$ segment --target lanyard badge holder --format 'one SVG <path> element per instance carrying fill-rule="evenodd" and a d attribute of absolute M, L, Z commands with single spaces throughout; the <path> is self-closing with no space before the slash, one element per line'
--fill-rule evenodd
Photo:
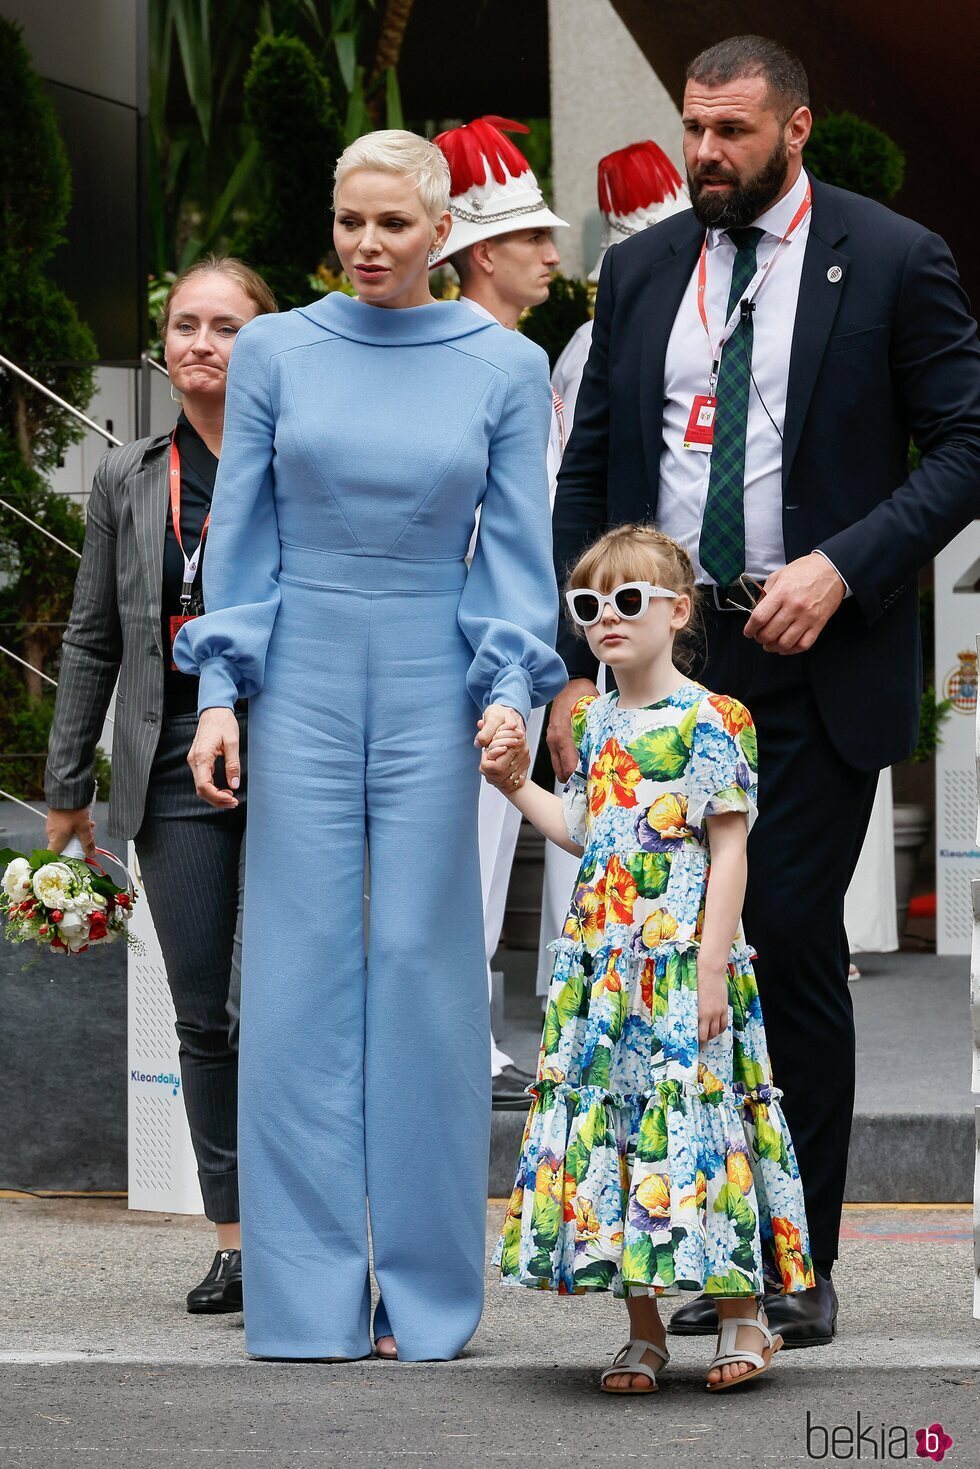
<path fill-rule="evenodd" d="M 170 636 L 171 670 L 178 671 L 173 656 L 173 645 L 180 628 L 200 614 L 203 609 L 200 595 L 194 588 L 210 520 L 210 510 L 207 515 L 202 530 L 201 538 L 194 552 L 189 557 L 183 547 L 180 524 L 181 489 L 180 460 L 175 431 L 171 439 L 169 472 L 171 519 L 175 537 L 184 562 L 184 567 L 180 599 L 181 613 L 169 618 Z"/>
<path fill-rule="evenodd" d="M 811 207 L 811 191 L 808 186 L 805 197 L 770 259 L 757 274 L 750 293 L 738 303 L 730 316 L 716 347 L 712 348 L 711 335 L 705 307 L 707 234 L 703 243 L 698 263 L 697 297 L 698 312 L 708 340 L 711 359 L 707 394 L 698 394 L 694 397 L 683 441 L 684 449 L 710 454 L 713 446 L 714 425 L 718 403 L 716 394 L 721 358 L 725 345 L 739 324 L 748 319 L 755 306 L 755 300 L 776 264 L 783 246 L 789 243 Z"/>

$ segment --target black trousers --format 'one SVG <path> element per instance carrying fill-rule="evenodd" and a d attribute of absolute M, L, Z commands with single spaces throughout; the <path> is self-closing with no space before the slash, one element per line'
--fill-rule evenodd
<path fill-rule="evenodd" d="M 697 674 L 711 691 L 732 695 L 745 703 L 756 721 L 759 746 L 759 816 L 749 840 L 748 883 L 744 913 L 746 938 L 759 954 L 756 969 L 775 1083 L 784 1093 L 783 1105 L 799 1160 L 814 1259 L 831 1262 L 837 1254 L 854 1096 L 855 1032 L 847 978 L 849 955 L 843 921 L 843 901 L 867 832 L 878 776 L 844 763 L 829 740 L 808 687 L 804 654 L 785 657 L 767 652 L 743 636 L 745 616 L 704 608 L 704 651 Z"/>
<path fill-rule="evenodd" d="M 240 719 L 242 739 L 242 782 L 239 805 L 233 812 L 219 811 L 198 798 L 186 758 L 197 724 L 196 714 L 165 718 L 149 781 L 144 818 L 135 843 L 148 903 L 161 947 L 175 1009 L 183 1095 L 207 1218 L 221 1224 L 239 1220 L 237 1141 L 238 1034 L 245 820 L 246 720 Z M 224 783 L 223 763 L 219 761 L 216 784 Z"/>

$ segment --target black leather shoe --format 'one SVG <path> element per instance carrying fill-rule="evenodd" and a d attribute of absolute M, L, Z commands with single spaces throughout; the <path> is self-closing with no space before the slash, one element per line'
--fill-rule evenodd
<path fill-rule="evenodd" d="M 500 1073 L 492 1078 L 492 1106 L 494 1110 L 523 1110 L 529 1108 L 532 1099 L 526 1094 L 526 1088 L 534 1083 L 535 1079 L 532 1075 L 521 1070 L 512 1064 L 503 1068 Z"/>
<path fill-rule="evenodd" d="M 815 1286 L 803 1292 L 765 1296 L 765 1306 L 770 1329 L 783 1335 L 784 1348 L 803 1348 L 831 1343 L 835 1335 L 839 1303 L 833 1281 L 817 1274 Z"/>
<path fill-rule="evenodd" d="M 712 1297 L 702 1294 L 676 1309 L 671 1317 L 667 1329 L 672 1335 L 716 1335 L 718 1330 L 718 1318 Z"/>
<path fill-rule="evenodd" d="M 191 1313 L 219 1313 L 240 1312 L 243 1308 L 241 1251 L 236 1249 L 217 1251 L 208 1273 L 201 1283 L 189 1292 L 186 1299 L 187 1311 Z"/>
<path fill-rule="evenodd" d="M 832 1281 L 817 1275 L 815 1286 L 805 1291 L 791 1294 L 767 1293 L 763 1300 L 770 1330 L 783 1336 L 784 1348 L 801 1348 L 829 1344 L 836 1334 L 836 1323 L 839 1302 Z M 675 1311 L 668 1326 L 669 1333 L 676 1335 L 714 1335 L 717 1331 L 717 1314 L 711 1297 L 702 1295 Z"/>

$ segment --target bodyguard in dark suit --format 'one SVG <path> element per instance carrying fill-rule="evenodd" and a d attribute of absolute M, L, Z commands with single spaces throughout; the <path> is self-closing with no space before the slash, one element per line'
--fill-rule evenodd
<path fill-rule="evenodd" d="M 89 806 L 94 794 L 93 758 L 117 677 L 109 835 L 134 841 L 174 1003 L 184 1098 L 206 1214 L 216 1225 L 218 1251 L 206 1278 L 187 1295 L 188 1311 L 209 1313 L 242 1309 L 237 1147 L 237 1045 L 241 902 L 245 828 L 244 779 L 223 811 L 198 802 L 186 757 L 196 731 L 198 680 L 178 671 L 172 661 L 172 639 L 181 620 L 202 610 L 200 589 L 208 519 L 222 436 L 227 362 L 240 325 L 276 307 L 263 280 L 239 261 L 207 257 L 177 279 L 169 293 L 161 323 L 171 381 L 181 392 L 184 407 L 174 432 L 108 450 L 97 471 L 87 511 L 85 544 L 63 648 L 45 780 L 49 847 L 59 852 L 76 835 L 89 856 L 94 846 Z M 244 777 L 244 747 L 238 767 L 228 776 Z"/>
<path fill-rule="evenodd" d="M 908 756 L 916 740 L 921 677 L 917 608 L 917 571 L 980 512 L 980 346 L 953 260 L 941 238 L 873 202 L 807 178 L 801 155 L 810 127 L 805 71 L 783 48 L 757 37 L 736 37 L 705 52 L 690 66 L 684 104 L 685 156 L 693 208 L 615 246 L 606 255 L 597 297 L 593 343 L 558 484 L 554 537 L 560 580 L 586 544 L 610 524 L 650 520 L 686 545 L 704 588 L 704 682 L 747 703 L 759 731 L 761 815 L 750 840 L 745 930 L 759 951 L 758 976 L 772 1059 L 800 1161 L 818 1284 L 800 1296 L 766 1298 L 770 1322 L 791 1345 L 818 1345 L 834 1335 L 837 1301 L 830 1276 L 837 1249 L 853 1100 L 855 1046 L 842 903 L 867 828 L 878 770 Z M 596 675 L 587 647 L 565 627 L 559 646 L 572 681 L 554 706 L 548 744 L 562 779 L 572 764 L 567 711 Z M 674 1330 L 714 1330 L 712 1308 L 698 1300 L 674 1315 Z M 909 436 L 921 451 L 921 464 L 908 471 Z"/>

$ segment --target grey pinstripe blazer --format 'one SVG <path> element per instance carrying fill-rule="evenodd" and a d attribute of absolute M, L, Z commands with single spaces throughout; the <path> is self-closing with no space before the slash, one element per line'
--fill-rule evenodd
<path fill-rule="evenodd" d="M 89 804 L 94 793 L 93 758 L 114 685 L 119 677 L 113 739 L 113 770 L 108 827 L 112 836 L 129 839 L 137 833 L 143 818 L 149 772 L 158 743 L 164 702 L 164 653 L 161 620 L 164 541 L 168 507 L 167 482 L 169 433 L 109 449 L 96 471 L 88 508 L 84 547 L 69 621 L 64 637 L 54 717 L 49 740 L 44 792 L 50 807 L 72 810 Z"/>

